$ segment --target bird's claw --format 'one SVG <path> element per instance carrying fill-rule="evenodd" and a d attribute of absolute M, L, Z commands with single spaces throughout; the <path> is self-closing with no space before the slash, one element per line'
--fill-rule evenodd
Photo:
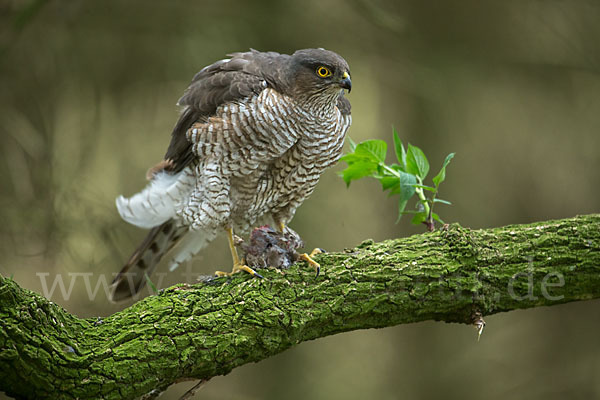
<path fill-rule="evenodd" d="M 316 276 L 314 277 L 318 277 L 320 273 L 320 264 L 313 260 L 312 258 L 314 255 L 319 254 L 323 252 L 322 249 L 316 248 L 310 253 L 310 255 L 306 253 L 300 254 L 299 258 L 305 261 L 314 268 L 316 272 Z"/>
<path fill-rule="evenodd" d="M 239 272 L 240 271 L 244 271 L 253 276 L 261 279 L 265 278 L 263 276 L 259 274 L 251 268 L 244 264 L 240 264 L 242 265 L 234 265 L 234 266 L 231 272 L 215 271 L 215 275 L 219 277 L 227 276 L 231 276 L 235 273 Z"/>
<path fill-rule="evenodd" d="M 253 276 L 263 279 L 263 276 L 259 274 L 253 269 L 246 265 L 241 265 L 236 268 L 235 267 L 233 272 L 244 271 L 248 273 Z"/>
<path fill-rule="evenodd" d="M 310 254 L 311 257 L 317 254 L 319 254 L 326 253 L 327 251 L 321 248 L 316 248 L 312 250 Z"/>

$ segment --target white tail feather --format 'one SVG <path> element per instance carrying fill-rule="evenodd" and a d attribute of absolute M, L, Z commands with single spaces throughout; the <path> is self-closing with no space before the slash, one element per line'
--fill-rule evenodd
<path fill-rule="evenodd" d="M 173 271 L 181 264 L 193 258 L 196 254 L 210 243 L 217 235 L 215 231 L 210 232 L 202 231 L 188 231 L 176 248 L 175 247 L 174 256 L 169 265 L 169 270 Z"/>
<path fill-rule="evenodd" d="M 132 224 L 142 228 L 151 228 L 160 225 L 176 215 L 176 210 L 183 200 L 187 197 L 195 182 L 193 176 L 187 168 L 177 174 L 173 175 L 166 172 L 161 172 L 157 173 L 149 184 L 140 192 L 129 198 L 121 196 L 117 197 L 116 204 L 119 213 L 124 220 Z"/>

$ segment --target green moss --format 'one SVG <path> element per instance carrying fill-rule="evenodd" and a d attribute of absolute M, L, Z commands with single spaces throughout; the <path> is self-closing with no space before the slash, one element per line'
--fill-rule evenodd
<path fill-rule="evenodd" d="M 447 230 L 377 243 L 369 240 L 343 253 L 328 253 L 317 256 L 323 271 L 317 279 L 304 262 L 282 273 L 274 270 L 264 270 L 265 279 L 257 280 L 243 274 L 195 285 L 180 284 L 145 299 L 97 324 L 95 319 L 78 319 L 40 296 L 21 288 L 12 279 L 0 278 L 0 389 L 18 398 L 136 398 L 183 378 L 207 378 L 228 372 L 242 364 L 263 359 L 303 341 L 350 330 L 386 326 L 429 319 L 470 323 L 476 310 L 484 315 L 501 311 L 600 297 L 600 215 L 590 215 L 570 219 L 484 230 L 469 230 L 453 224 Z M 545 298 L 541 285 L 548 273 L 560 274 L 566 283 L 560 287 L 550 287 L 547 291 L 555 300 Z"/>

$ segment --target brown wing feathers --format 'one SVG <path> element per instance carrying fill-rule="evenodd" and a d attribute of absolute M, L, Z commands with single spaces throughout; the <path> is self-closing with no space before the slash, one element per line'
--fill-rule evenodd
<path fill-rule="evenodd" d="M 183 112 L 173 130 L 170 144 L 164 158 L 166 161 L 170 161 L 170 165 L 165 165 L 167 171 L 174 173 L 178 173 L 193 161 L 194 157 L 191 147 L 191 143 L 186 139 L 186 133 L 190 126 L 199 119 L 200 113 L 188 106 Z"/>
<path fill-rule="evenodd" d="M 178 105 L 185 107 L 173 131 L 170 145 L 165 156 L 165 160 L 171 160 L 174 164 L 165 170 L 175 173 L 179 172 L 194 160 L 194 156 L 191 150 L 191 145 L 186 137 L 186 132 L 194 122 L 210 117 L 221 104 L 238 100 L 258 93 L 267 87 L 281 86 L 285 80 L 279 76 L 281 64 L 290 57 L 273 52 L 263 53 L 253 50 L 245 53 L 233 53 L 230 60 L 222 60 L 204 68 L 194 76 L 190 85 L 179 100 Z"/>

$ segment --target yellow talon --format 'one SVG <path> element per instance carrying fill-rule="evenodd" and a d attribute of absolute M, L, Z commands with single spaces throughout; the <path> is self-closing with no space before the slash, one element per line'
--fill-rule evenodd
<path fill-rule="evenodd" d="M 323 253 L 323 250 L 319 249 L 320 248 L 316 248 L 312 250 L 310 254 L 304 253 L 299 255 L 298 258 L 305 261 L 315 269 L 316 273 L 316 277 L 318 277 L 320 272 L 320 265 L 315 261 L 311 258 L 317 254 Z M 284 222 L 279 222 L 278 225 L 279 229 L 281 233 L 285 233 L 285 231 L 286 227 Z"/>
<path fill-rule="evenodd" d="M 320 254 L 324 252 L 323 250 L 319 248 L 314 248 L 316 249 L 313 249 L 309 255 L 311 256 L 309 257 L 312 257 L 318 254 Z"/>
<path fill-rule="evenodd" d="M 235 273 L 242 271 L 244 271 L 250 274 L 251 275 L 262 279 L 264 277 L 263 276 L 259 274 L 251 268 L 244 264 L 240 264 L 242 265 L 234 265 L 232 270 L 231 272 L 217 271 L 215 273 L 216 276 L 220 277 L 227 276 L 231 276 Z"/>
<path fill-rule="evenodd" d="M 235 273 L 240 271 L 244 271 L 248 273 L 253 276 L 260 277 L 258 278 L 263 278 L 260 274 L 256 273 L 253 269 L 244 264 L 241 265 L 235 266 L 234 267 L 232 273 Z"/>
<path fill-rule="evenodd" d="M 316 248 L 310 254 L 304 253 L 299 255 L 299 258 L 305 261 L 314 268 L 315 268 L 316 274 L 317 278 L 318 277 L 320 272 L 320 266 L 317 262 L 312 259 L 312 256 L 323 252 L 320 249 Z"/>
<path fill-rule="evenodd" d="M 237 272 L 241 271 L 245 271 L 251 275 L 260 278 L 264 277 L 253 270 L 253 269 L 244 264 L 244 261 L 239 258 L 237 251 L 235 247 L 234 240 L 233 229 L 230 227 L 226 228 L 228 236 L 229 245 L 233 261 L 233 267 L 231 272 L 216 271 L 215 275 L 219 277 L 226 276 L 230 276 Z"/>

